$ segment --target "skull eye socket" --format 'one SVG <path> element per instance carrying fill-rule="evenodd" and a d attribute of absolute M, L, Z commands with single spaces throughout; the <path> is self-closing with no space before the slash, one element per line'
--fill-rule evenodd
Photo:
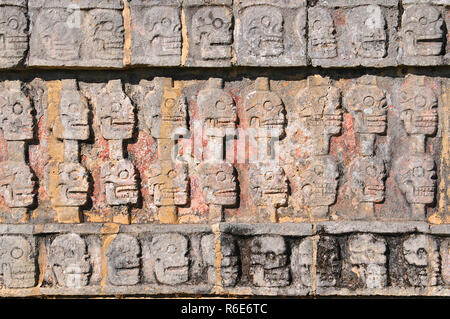
<path fill-rule="evenodd" d="M 324 167 L 319 165 L 317 166 L 315 166 L 313 170 L 317 176 L 323 176 L 324 171 Z"/>
<path fill-rule="evenodd" d="M 130 172 L 127 170 L 124 170 L 120 171 L 118 175 L 120 179 L 128 179 L 130 175 Z"/>
<path fill-rule="evenodd" d="M 14 30 L 17 30 L 19 26 L 19 21 L 17 17 L 11 17 L 8 21 L 8 27 Z"/>
<path fill-rule="evenodd" d="M 217 101 L 216 105 L 216 109 L 222 111 L 224 111 L 226 108 L 226 104 L 224 102 L 219 100 L 220 101 Z"/>
<path fill-rule="evenodd" d="M 408 101 L 408 93 L 406 91 L 402 91 L 400 94 L 400 99 L 403 103 L 404 102 Z"/>
<path fill-rule="evenodd" d="M 425 106 L 426 104 L 426 98 L 422 95 L 418 94 L 420 95 L 418 95 L 414 98 L 415 106 L 419 108 L 421 108 Z"/>
<path fill-rule="evenodd" d="M 367 175 L 371 177 L 375 177 L 376 175 L 376 173 L 377 171 L 375 166 L 368 166 L 366 169 L 366 171 Z"/>
<path fill-rule="evenodd" d="M 426 250 L 423 248 L 419 248 L 416 253 L 417 256 L 422 259 L 423 258 L 425 258 L 427 254 Z"/>
<path fill-rule="evenodd" d="M 419 23 L 423 25 L 426 25 L 428 23 L 428 19 L 424 16 L 423 16 L 419 18 Z"/>
<path fill-rule="evenodd" d="M 214 19 L 214 20 L 212 24 L 214 27 L 214 28 L 218 29 L 222 28 L 222 27 L 224 24 L 223 20 L 219 18 L 218 18 Z"/>
<path fill-rule="evenodd" d="M 171 98 L 169 98 L 165 100 L 165 106 L 168 107 L 173 107 L 175 104 L 175 99 Z"/>
<path fill-rule="evenodd" d="M 374 105 L 375 103 L 375 99 L 371 96 L 366 96 L 365 98 L 364 96 L 363 102 L 365 106 L 370 107 Z"/>
<path fill-rule="evenodd" d="M 166 27 L 171 25 L 171 20 L 169 18 L 165 17 L 161 20 L 161 24 L 164 26 L 166 26 Z"/>
<path fill-rule="evenodd" d="M 177 247 L 175 245 L 171 244 L 172 245 L 168 245 L 167 248 L 167 253 L 171 254 L 175 254 L 177 251 Z"/>
<path fill-rule="evenodd" d="M 216 175 L 216 179 L 218 182 L 222 182 L 226 180 L 226 174 L 222 171 L 218 172 Z"/>
<path fill-rule="evenodd" d="M 263 107 L 266 111 L 270 111 L 273 110 L 274 106 L 272 102 L 269 100 L 268 100 L 263 103 Z"/>
<path fill-rule="evenodd" d="M 18 247 L 14 247 L 11 251 L 11 253 L 10 253 L 12 258 L 17 259 L 18 259 L 22 257 L 24 253 L 22 249 Z"/>
<path fill-rule="evenodd" d="M 271 23 L 271 21 L 270 17 L 266 16 L 263 16 L 261 19 L 261 24 L 265 27 L 267 28 L 270 27 Z"/>
<path fill-rule="evenodd" d="M 322 27 L 321 21 L 319 20 L 315 20 L 313 23 L 312 28 L 315 30 L 320 30 Z"/>
<path fill-rule="evenodd" d="M 120 103 L 114 102 L 116 103 L 112 103 L 111 108 L 112 112 L 117 113 L 120 111 Z"/>
<path fill-rule="evenodd" d="M 70 180 L 74 181 L 78 179 L 80 174 L 79 173 L 77 170 L 71 170 L 73 171 L 69 172 L 69 176 Z"/>
<path fill-rule="evenodd" d="M 12 106 L 12 109 L 13 113 L 17 115 L 21 115 L 23 112 L 23 107 L 21 103 L 17 102 Z"/>
<path fill-rule="evenodd" d="M 274 179 L 274 176 L 272 172 L 266 172 L 265 175 L 265 179 L 268 181 L 270 181 Z"/>
<path fill-rule="evenodd" d="M 170 170 L 167 174 L 168 177 L 172 179 L 176 177 L 177 174 L 176 173 L 174 170 Z"/>
<path fill-rule="evenodd" d="M 109 21 L 107 21 L 103 23 L 102 24 L 100 28 L 101 31 L 112 31 L 114 27 L 114 26 L 113 22 Z"/>
<path fill-rule="evenodd" d="M 323 97 L 319 97 L 318 102 L 319 105 L 323 107 L 325 106 L 327 102 L 327 97 L 325 96 L 321 96 Z"/>
<path fill-rule="evenodd" d="M 424 175 L 424 169 L 421 167 L 415 167 L 413 170 L 413 176 L 416 177 L 423 177 Z"/>
<path fill-rule="evenodd" d="M 271 261 L 275 260 L 276 256 L 274 252 L 267 252 L 265 255 L 266 259 Z"/>

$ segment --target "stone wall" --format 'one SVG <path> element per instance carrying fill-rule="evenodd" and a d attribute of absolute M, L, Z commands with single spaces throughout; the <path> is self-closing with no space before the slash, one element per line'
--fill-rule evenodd
<path fill-rule="evenodd" d="M 233 0 L 82 1 L 0 0 L 0 296 L 116 296 L 195 295 L 244 296 L 415 295 L 450 296 L 449 132 L 450 80 L 450 0 L 340 0 Z"/>

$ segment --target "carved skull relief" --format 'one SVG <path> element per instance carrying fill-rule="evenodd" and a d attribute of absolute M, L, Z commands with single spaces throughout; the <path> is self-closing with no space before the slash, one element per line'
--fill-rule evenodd
<path fill-rule="evenodd" d="M 416 5 L 408 6 L 405 10 L 402 17 L 402 28 L 401 33 L 404 55 L 409 56 L 439 56 L 442 52 L 444 41 L 444 21 L 440 12 L 438 9 L 430 5 L 422 4 L 424 5 Z"/>
<path fill-rule="evenodd" d="M 354 7 L 348 14 L 347 18 L 349 30 L 352 40 L 352 42 L 356 55 L 367 58 L 376 58 L 380 59 L 386 56 L 387 37 L 386 32 L 386 23 L 384 14 L 381 7 L 377 5 L 370 5 L 366 6 Z"/>
<path fill-rule="evenodd" d="M 246 9 L 242 17 L 242 33 L 250 54 L 257 57 L 277 57 L 283 54 L 284 50 L 284 19 L 280 10 L 274 7 L 268 6 L 257 6 Z"/>
<path fill-rule="evenodd" d="M 0 127 L 3 133 L 3 137 L 7 140 L 12 141 L 24 141 L 33 139 L 34 133 L 33 108 L 29 99 L 24 93 L 21 88 L 21 82 L 10 82 L 5 84 L 4 88 L 0 89 Z"/>
<path fill-rule="evenodd" d="M 0 274 L 3 280 L 3 284 L 8 288 L 27 288 L 35 286 L 36 281 L 36 265 L 34 252 L 29 241 L 19 236 L 0 236 Z"/>
<path fill-rule="evenodd" d="M 330 156 L 317 156 L 310 160 L 300 174 L 300 179 L 299 183 L 301 192 L 306 204 L 312 207 L 323 206 L 328 206 L 334 204 L 336 200 L 339 174 L 337 165 L 334 159 Z"/>
<path fill-rule="evenodd" d="M 236 128 L 237 116 L 235 103 L 231 95 L 223 90 L 223 79 L 210 78 L 207 86 L 209 87 L 199 92 L 197 102 L 205 128 Z"/>
<path fill-rule="evenodd" d="M 119 60 L 123 58 L 124 38 L 124 33 L 123 18 L 121 12 L 116 10 L 94 9 L 89 12 L 88 23 L 88 29 L 89 41 L 92 45 L 91 52 L 94 58 L 105 60 Z"/>
<path fill-rule="evenodd" d="M 232 14 L 231 10 L 225 7 L 213 6 L 200 8 L 194 15 L 192 19 L 192 30 L 194 43 L 200 47 L 201 60 L 217 60 L 230 59 L 232 56 L 231 47 L 233 40 L 232 28 L 233 28 Z"/>
<path fill-rule="evenodd" d="M 314 7 L 308 9 L 308 21 L 310 33 L 309 42 L 310 51 L 309 54 L 311 58 L 324 59 L 333 58 L 337 56 L 337 48 L 336 31 L 334 22 L 328 9 L 321 7 Z"/>
<path fill-rule="evenodd" d="M 445 284 L 450 285 L 450 239 L 445 239 L 447 240 L 442 241 L 440 246 L 441 266 L 441 271 L 442 279 Z"/>
<path fill-rule="evenodd" d="M 288 196 L 288 182 L 284 169 L 276 165 L 251 165 L 250 163 L 249 168 L 250 192 L 251 192 L 254 204 L 258 206 L 268 206 L 279 207 L 287 204 Z"/>
<path fill-rule="evenodd" d="M 173 234 L 164 234 L 153 237 L 151 244 L 151 250 L 154 257 L 154 270 L 156 278 L 160 283 L 170 285 L 176 285 L 188 281 L 189 277 L 189 262 L 188 253 L 189 243 L 187 238 L 179 234 L 171 233 Z"/>
<path fill-rule="evenodd" d="M 401 117 L 404 123 L 406 131 L 410 135 L 415 135 L 419 134 L 428 135 L 433 135 L 436 133 L 438 125 L 438 113 L 437 108 L 438 104 L 438 100 L 436 95 L 432 89 L 424 84 L 424 78 L 410 75 L 406 77 L 401 89 L 399 97 L 400 99 L 400 105 Z"/>
<path fill-rule="evenodd" d="M 414 234 L 403 242 L 403 255 L 406 262 L 406 268 L 407 278 L 411 286 L 420 287 L 424 287 L 430 285 L 436 285 L 440 266 L 438 249 L 436 241 L 426 235 Z M 430 266 L 431 273 L 430 271 L 431 278 L 429 279 L 427 267 Z"/>
<path fill-rule="evenodd" d="M 338 241 L 334 238 L 329 236 L 321 236 L 317 244 L 317 261 L 318 287 L 331 287 L 336 286 L 341 273 L 342 266 L 342 262 L 340 248 Z"/>
<path fill-rule="evenodd" d="M 246 113 L 248 124 L 250 128 L 259 129 L 264 129 L 266 135 L 277 137 L 281 137 L 284 133 L 284 127 L 286 123 L 284 103 L 283 102 L 277 93 L 270 91 L 269 84 L 269 80 L 266 78 L 258 78 L 256 81 L 256 90 L 250 92 L 245 99 L 244 106 Z"/>
<path fill-rule="evenodd" d="M 153 196 L 153 201 L 156 206 L 182 206 L 188 204 L 189 188 L 189 183 L 188 168 L 187 164 L 181 163 L 174 163 L 170 161 L 164 161 L 166 162 L 154 163 L 147 172 L 149 188 L 149 194 Z"/>
<path fill-rule="evenodd" d="M 342 120 L 342 110 L 340 109 L 341 95 L 340 90 L 330 84 L 329 80 L 325 78 L 315 77 L 310 77 L 308 80 L 308 86 L 304 89 L 300 90 L 296 97 L 297 105 L 297 109 L 300 117 L 304 119 L 306 123 L 306 127 L 316 135 L 330 136 L 338 134 L 341 132 Z"/>
<path fill-rule="evenodd" d="M 304 238 L 300 243 L 296 245 L 292 248 L 291 259 L 291 265 L 292 275 L 294 278 L 297 277 L 302 286 L 307 287 L 311 287 L 312 283 L 312 275 L 313 251 L 312 240 L 309 238 Z"/>
<path fill-rule="evenodd" d="M 101 178 L 106 194 L 106 200 L 108 204 L 113 206 L 131 204 L 137 203 L 138 197 L 138 189 L 135 169 L 132 163 L 129 160 L 124 159 L 117 161 L 112 161 L 104 163 L 101 169 Z"/>
<path fill-rule="evenodd" d="M 70 13 L 64 9 L 46 9 L 37 17 L 36 25 L 39 31 L 37 32 L 39 44 L 36 44 L 43 48 L 43 58 L 49 60 L 53 59 L 59 61 L 70 61 L 80 59 L 81 41 L 81 29 L 75 29 L 70 27 L 67 21 L 70 21 Z"/>
<path fill-rule="evenodd" d="M 78 234 L 67 234 L 58 236 L 52 243 L 50 247 L 49 257 L 49 265 L 54 276 L 57 284 L 59 286 L 71 288 L 80 288 L 88 285 L 91 272 L 91 268 L 86 242 Z"/>
<path fill-rule="evenodd" d="M 288 265 L 288 259 L 286 243 L 283 237 L 274 235 L 272 236 L 268 235 L 254 238 L 251 243 L 251 265 L 250 272 L 252 276 L 253 285 L 260 287 L 279 287 L 288 286 L 290 282 L 290 273 Z"/>
<path fill-rule="evenodd" d="M 12 6 L 2 6 L 0 12 L 0 57 L 12 59 L 22 59 L 28 47 L 27 24 L 27 19 L 24 10 L 24 8 Z"/>
<path fill-rule="evenodd" d="M 354 119 L 354 128 L 355 132 L 365 134 L 381 134 L 386 131 L 387 123 L 387 101 L 385 92 L 377 86 L 374 79 L 365 79 L 364 82 L 356 85 L 344 96 L 344 103 Z"/>
<path fill-rule="evenodd" d="M 236 205 L 238 193 L 235 168 L 230 163 L 214 164 L 204 162 L 199 169 L 200 179 L 200 186 L 202 190 L 203 198 L 206 204 L 210 204 L 228 206 Z"/>
<path fill-rule="evenodd" d="M 167 6 L 155 6 L 148 10 L 145 15 L 144 20 L 145 22 L 146 36 L 154 53 L 160 56 L 177 56 L 181 55 L 181 43 L 182 39 L 181 32 L 181 26 L 180 13 L 178 8 L 174 8 Z"/>
<path fill-rule="evenodd" d="M 108 271 L 108 277 L 109 281 L 112 285 L 119 286 L 136 285 L 140 279 L 140 262 L 141 248 L 137 239 L 132 236 L 124 234 L 119 234 L 110 244 L 107 249 L 106 252 Z"/>
<path fill-rule="evenodd" d="M 358 234 L 350 237 L 349 242 L 349 246 L 350 262 L 353 268 L 353 269 L 369 289 L 374 288 L 381 288 L 386 286 L 387 277 L 386 262 L 386 243 L 383 238 L 379 238 L 369 234 Z"/>
<path fill-rule="evenodd" d="M 0 193 L 3 197 L 7 205 L 12 208 L 22 208 L 31 206 L 33 204 L 35 195 L 35 185 L 34 176 L 30 169 L 26 164 L 19 162 L 8 162 L 10 161 L 0 163 Z"/>
<path fill-rule="evenodd" d="M 57 197 L 58 195 L 56 206 L 71 207 L 80 207 L 86 204 L 88 197 L 89 186 L 87 170 L 81 164 L 75 163 L 61 163 L 59 166 L 59 179 L 57 187 Z"/>
<path fill-rule="evenodd" d="M 63 80 L 63 89 L 61 93 L 59 109 L 62 127 L 62 134 L 58 138 L 70 140 L 87 140 L 90 134 L 89 121 L 89 110 L 87 100 L 80 93 L 77 88 L 76 80 Z"/>
<path fill-rule="evenodd" d="M 101 125 L 101 131 L 104 138 L 109 140 L 120 139 L 131 139 L 135 125 L 135 120 L 134 107 L 130 99 L 123 91 L 121 80 L 110 80 L 106 87 L 102 89 L 99 95 L 96 99 L 97 115 Z"/>
<path fill-rule="evenodd" d="M 224 287 L 231 287 L 235 286 L 239 278 L 240 265 L 239 264 L 239 251 L 236 242 L 232 236 L 222 235 L 220 237 L 221 261 L 221 267 L 220 267 L 222 283 Z M 216 262 L 216 245 L 214 240 L 215 236 L 214 234 L 203 236 L 201 242 L 201 247 L 203 259 L 208 269 L 208 282 L 211 284 L 215 284 L 217 275 L 215 266 Z"/>
<path fill-rule="evenodd" d="M 409 156 L 404 156 L 398 159 L 395 164 L 395 179 L 401 190 L 404 194 L 408 203 L 413 204 L 431 204 L 434 200 L 437 180 L 436 171 L 436 166 L 432 157 L 428 155 L 407 155 Z"/>
<path fill-rule="evenodd" d="M 378 203 L 383 201 L 385 196 L 385 186 L 384 182 L 386 178 L 386 170 L 384 162 L 380 159 L 376 157 L 358 157 L 351 163 L 349 173 L 350 171 L 350 180 L 352 192 L 353 192 L 359 202 L 369 202 Z"/>

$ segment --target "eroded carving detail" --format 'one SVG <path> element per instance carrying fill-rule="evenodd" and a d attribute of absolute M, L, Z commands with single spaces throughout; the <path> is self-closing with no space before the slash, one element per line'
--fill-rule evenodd
<path fill-rule="evenodd" d="M 101 169 L 101 176 L 106 195 L 106 200 L 109 205 L 114 206 L 132 204 L 136 204 L 139 196 L 136 174 L 134 166 L 129 160 L 123 159 L 118 161 L 112 161 L 104 163 Z"/>
<path fill-rule="evenodd" d="M 36 283 L 36 266 L 34 249 L 29 241 L 20 236 L 1 236 L 0 239 L 0 277 L 3 281 L 3 285 L 9 288 L 28 288 L 33 287 Z"/>
<path fill-rule="evenodd" d="M 318 281 L 317 285 L 320 287 L 333 287 L 337 286 L 340 276 L 342 267 L 342 263 L 340 247 L 338 242 L 335 238 L 328 236 L 321 236 L 318 241 L 317 246 L 317 255 L 316 259 L 317 261 L 316 270 L 317 268 Z"/>
<path fill-rule="evenodd" d="M 251 243 L 251 265 L 250 272 L 253 284 L 259 287 L 280 287 L 289 286 L 291 278 L 288 263 L 287 247 L 284 238 L 280 236 L 271 235 L 254 237 Z"/>
<path fill-rule="evenodd" d="M 68 234 L 64 235 L 61 235 L 55 238 L 50 247 L 49 257 L 49 266 L 54 277 L 55 281 L 58 286 L 72 288 L 80 288 L 88 285 L 91 272 L 90 258 L 87 252 L 87 246 L 85 241 L 78 234 Z"/>
<path fill-rule="evenodd" d="M 309 56 L 314 59 L 329 59 L 337 56 L 337 42 L 335 34 L 336 32 L 335 26 L 330 12 L 327 8 L 319 7 L 313 7 L 308 9 L 309 38 Z"/>
<path fill-rule="evenodd" d="M 34 176 L 29 167 L 25 163 L 8 161 L 0 163 L 0 193 L 3 197 L 7 205 L 11 208 L 25 208 L 30 206 L 34 203 L 35 191 L 35 185 Z"/>
<path fill-rule="evenodd" d="M 107 266 L 107 272 L 109 283 L 115 286 L 129 286 L 138 284 L 140 280 L 140 264 L 141 248 L 137 239 L 132 236 L 124 234 L 119 234 L 110 244 L 106 250 Z"/>
<path fill-rule="evenodd" d="M 309 238 L 304 238 L 300 243 L 296 245 L 292 248 L 291 257 L 291 268 L 293 280 L 299 284 L 304 287 L 311 287 L 312 283 L 312 275 L 313 253 L 313 241 Z"/>
<path fill-rule="evenodd" d="M 56 202 L 56 206 L 65 207 L 80 207 L 86 204 L 88 196 L 89 187 L 87 170 L 80 164 L 67 162 L 59 164 L 59 179 L 57 189 L 58 196 Z"/>

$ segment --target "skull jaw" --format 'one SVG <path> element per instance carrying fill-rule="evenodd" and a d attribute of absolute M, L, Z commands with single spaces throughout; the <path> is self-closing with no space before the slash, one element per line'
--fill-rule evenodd
<path fill-rule="evenodd" d="M 120 139 L 131 139 L 133 134 L 134 124 L 134 119 L 120 119 L 106 118 L 101 121 L 102 124 L 101 127 L 102 134 L 104 138 L 109 140 Z"/>
<path fill-rule="evenodd" d="M 314 37 L 311 41 L 311 52 L 310 54 L 311 58 L 316 58 L 320 59 L 323 58 L 328 59 L 335 58 L 337 55 L 337 43 L 335 39 L 333 38 L 320 38 L 314 39 Z"/>
<path fill-rule="evenodd" d="M 136 285 L 139 281 L 139 267 L 133 267 L 131 268 L 115 268 L 111 270 L 110 275 L 109 281 L 114 285 L 119 286 L 129 286 Z"/>
<path fill-rule="evenodd" d="M 155 267 L 155 274 L 158 281 L 164 284 L 171 285 L 175 285 L 187 282 L 189 279 L 189 265 L 169 266 L 164 265 L 160 262 L 158 262 Z"/>

